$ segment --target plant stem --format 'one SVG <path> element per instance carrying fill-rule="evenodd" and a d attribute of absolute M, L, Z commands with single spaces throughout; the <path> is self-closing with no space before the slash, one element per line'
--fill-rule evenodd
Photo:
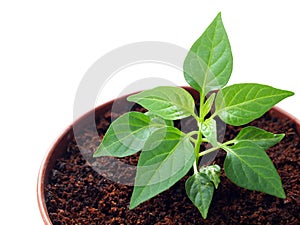
<path fill-rule="evenodd" d="M 195 136 L 193 135 L 198 135 L 198 131 L 192 131 L 187 134 L 189 137 Z"/>
<path fill-rule="evenodd" d="M 193 163 L 193 166 L 194 174 L 197 174 L 198 172 L 197 164 L 196 161 Z"/>
<path fill-rule="evenodd" d="M 215 111 L 210 117 L 209 119 L 212 119 L 218 115 L 218 112 Z"/>
<path fill-rule="evenodd" d="M 227 146 L 228 145 L 235 144 L 237 141 L 234 139 L 231 140 L 226 142 L 221 145 L 223 146 Z"/>
<path fill-rule="evenodd" d="M 192 116 L 197 122 L 199 118 L 194 112 L 191 116 Z"/>
<path fill-rule="evenodd" d="M 218 146 L 214 147 L 211 148 L 200 153 L 199 152 L 199 157 L 201 157 L 207 154 L 217 150 L 220 149 L 228 149 L 228 145 L 236 143 L 237 142 L 233 139 L 234 140 L 231 140 L 221 144 L 222 143 L 218 143 Z"/>
<path fill-rule="evenodd" d="M 205 99 L 205 94 L 203 90 L 202 91 L 200 95 L 200 99 L 199 110 L 199 114 L 200 122 L 203 122 L 204 120 L 204 116 L 202 112 Z"/>
<path fill-rule="evenodd" d="M 216 146 L 218 147 L 214 147 L 204 151 L 200 153 L 199 152 L 199 157 L 203 156 L 207 154 L 217 150 L 220 149 L 220 146 Z"/>
<path fill-rule="evenodd" d="M 202 136 L 202 134 L 199 123 L 203 122 L 204 120 L 203 116 L 201 115 L 203 114 L 202 111 L 204 103 L 205 97 L 205 93 L 202 91 L 200 95 L 199 113 L 199 116 L 197 121 L 198 123 L 198 129 L 199 127 L 197 139 L 195 146 L 195 159 L 196 157 L 194 164 L 194 173 L 198 172 L 198 165 L 200 156 L 199 151 L 200 153 L 200 147 L 203 141 Z"/>
<path fill-rule="evenodd" d="M 204 142 L 209 143 L 208 139 L 204 138 L 202 138 L 202 142 Z"/>
<path fill-rule="evenodd" d="M 196 146 L 197 140 L 191 137 L 190 136 L 190 141 L 194 143 Z"/>
<path fill-rule="evenodd" d="M 195 147 L 195 154 L 196 158 L 195 162 L 197 166 L 199 161 L 199 156 L 200 148 L 202 141 L 202 132 L 200 130 L 200 128 L 199 128 L 197 141 Z"/>

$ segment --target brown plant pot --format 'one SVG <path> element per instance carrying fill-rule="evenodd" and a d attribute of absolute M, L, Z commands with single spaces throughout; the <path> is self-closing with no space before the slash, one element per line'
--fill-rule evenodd
<path fill-rule="evenodd" d="M 37 186 L 37 198 L 40 212 L 43 220 L 46 225 L 53 225 L 48 214 L 45 199 L 45 188 L 49 181 L 49 177 L 57 159 L 65 155 L 68 144 L 73 140 L 74 136 L 73 127 L 75 126 L 79 129 L 83 129 L 89 125 L 90 119 L 94 114 L 96 119 L 99 115 L 103 115 L 110 110 L 114 101 L 111 101 L 107 103 L 100 106 L 84 115 L 66 129 L 59 137 L 54 143 L 46 155 L 43 161 L 39 172 Z M 290 122 L 294 124 L 298 135 L 300 134 L 300 121 L 288 113 L 281 109 L 277 107 L 273 107 L 269 112 L 271 116 L 273 116 L 279 119 L 287 118 Z M 197 92 L 190 88 L 186 88 L 193 96 L 197 100 L 198 96 Z M 127 103 L 126 96 L 117 100 L 120 105 Z M 299 208 L 299 204 L 297 207 Z"/>

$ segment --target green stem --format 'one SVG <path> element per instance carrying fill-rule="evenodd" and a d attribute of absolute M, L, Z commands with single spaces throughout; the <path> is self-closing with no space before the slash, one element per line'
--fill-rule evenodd
<path fill-rule="evenodd" d="M 212 119 L 218 115 L 218 112 L 215 111 L 210 117 L 209 119 Z"/>
<path fill-rule="evenodd" d="M 205 121 L 204 120 L 204 117 L 202 112 L 205 98 L 205 96 L 204 92 L 202 92 L 200 98 L 199 115 L 200 121 L 201 122 Z"/>
<path fill-rule="evenodd" d="M 194 112 L 191 116 L 192 116 L 197 122 L 199 118 Z"/>
<path fill-rule="evenodd" d="M 204 138 L 202 138 L 202 142 L 204 142 L 209 143 L 208 139 Z"/>
<path fill-rule="evenodd" d="M 199 128 L 197 141 L 195 147 L 195 151 L 196 161 L 195 161 L 198 166 L 199 159 L 200 145 L 201 147 L 202 141 L 202 132 L 200 130 Z"/>
<path fill-rule="evenodd" d="M 195 174 L 199 173 L 198 172 L 198 168 L 197 167 L 196 160 L 193 164 L 194 175 Z"/>
<path fill-rule="evenodd" d="M 204 151 L 200 153 L 199 154 L 200 157 L 210 153 L 219 149 L 220 149 L 220 146 L 216 146 L 218 147 L 214 147 Z"/>
<path fill-rule="evenodd" d="M 190 141 L 194 143 L 196 146 L 197 140 L 191 137 L 190 136 Z"/>
<path fill-rule="evenodd" d="M 192 131 L 188 133 L 187 132 L 188 137 L 191 137 L 198 134 L 198 131 Z"/>
<path fill-rule="evenodd" d="M 228 141 L 222 144 L 222 146 L 227 146 L 233 144 L 235 144 L 237 142 L 234 138 L 233 140 Z"/>
<path fill-rule="evenodd" d="M 198 166 L 200 155 L 200 147 L 203 141 L 202 137 L 202 133 L 199 124 L 200 123 L 204 121 L 204 119 L 202 115 L 203 114 L 202 111 L 204 103 L 205 97 L 205 93 L 202 91 L 200 95 L 199 113 L 198 122 L 198 127 L 199 127 L 197 139 L 195 146 L 195 155 L 196 159 L 194 163 L 194 174 L 196 170 L 197 172 L 198 170 L 197 168 Z"/>
<path fill-rule="evenodd" d="M 211 148 L 200 153 L 199 152 L 199 157 L 201 157 L 205 155 L 210 153 L 219 149 L 228 149 L 228 145 L 236 143 L 236 140 L 232 139 L 234 140 L 231 140 L 221 144 L 222 143 L 218 143 L 218 146 L 214 147 Z"/>
<path fill-rule="evenodd" d="M 189 139 L 190 137 L 190 140 L 194 142 L 194 143 L 198 141 L 194 138 L 192 136 L 200 134 L 199 133 L 199 131 L 193 131 L 191 132 L 190 132 L 186 134 Z M 202 139 L 202 142 L 204 142 L 208 143 L 210 141 L 204 137 Z"/>

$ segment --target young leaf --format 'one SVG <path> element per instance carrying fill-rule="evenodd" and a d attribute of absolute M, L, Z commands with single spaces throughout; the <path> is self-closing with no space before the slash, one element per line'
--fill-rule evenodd
<path fill-rule="evenodd" d="M 128 156 L 134 154 L 142 149 L 146 141 L 150 134 L 153 129 L 157 129 L 165 126 L 165 124 L 160 123 L 150 120 L 150 118 L 142 113 L 138 112 L 130 112 L 121 116 L 112 123 L 108 129 L 103 139 L 98 148 L 93 155 L 94 157 L 107 156 L 123 157 Z"/>
<path fill-rule="evenodd" d="M 198 209 L 200 212 L 203 218 L 206 219 L 210 204 L 213 196 L 214 190 L 214 186 L 213 184 L 204 173 L 196 173 L 187 180 L 185 186 L 186 192 L 189 198 Z"/>
<path fill-rule="evenodd" d="M 214 147 L 217 146 L 217 130 L 216 121 L 213 119 L 208 119 L 201 123 L 200 124 L 200 129 L 202 133 Z"/>
<path fill-rule="evenodd" d="M 231 181 L 239 186 L 250 190 L 254 190 L 263 192 L 280 198 L 285 198 L 285 195 L 280 178 L 272 162 L 268 156 L 262 148 L 255 144 L 248 141 L 244 141 L 236 144 L 232 146 L 224 148 L 227 153 L 224 164 L 224 169 L 227 176 Z"/>
<path fill-rule="evenodd" d="M 191 168 L 195 159 L 193 146 L 186 135 L 176 128 L 172 127 L 165 127 L 157 130 L 151 134 L 146 142 L 138 162 L 136 178 L 133 193 L 131 199 L 130 206 L 131 210 L 141 203 L 164 191 L 173 185 L 185 175 Z"/>
<path fill-rule="evenodd" d="M 234 140 L 238 142 L 247 141 L 249 141 L 259 146 L 265 150 L 266 150 L 274 145 L 278 143 L 282 140 L 285 135 L 283 134 L 274 134 L 258 128 L 257 127 L 249 126 L 244 128 L 243 128 L 239 133 Z"/>
<path fill-rule="evenodd" d="M 293 95 L 293 93 L 289 91 L 277 89 L 270 86 L 260 84 L 250 83 L 244 83 L 242 84 L 237 84 L 226 87 L 219 91 L 216 98 L 215 102 L 216 108 L 215 114 L 219 116 L 222 120 L 228 124 L 237 126 L 246 124 L 258 118 L 270 109 L 276 104 L 280 101 L 289 96 Z"/>
<path fill-rule="evenodd" d="M 178 87 L 168 86 L 162 86 L 149 90 L 147 90 L 137 94 L 128 97 L 128 101 L 135 102 L 141 105 L 152 113 L 166 120 L 176 120 L 191 116 L 194 112 L 194 102 L 193 98 L 187 91 L 183 89 Z"/>
<path fill-rule="evenodd" d="M 203 166 L 200 169 L 200 173 L 205 174 L 209 180 L 213 183 L 216 189 L 217 189 L 220 182 L 220 179 L 221 169 L 219 165 L 213 164 L 215 165 Z"/>
<path fill-rule="evenodd" d="M 194 43 L 185 59 L 183 67 L 185 79 L 191 86 L 200 92 L 204 92 L 206 96 L 206 94 L 210 91 L 219 89 L 226 85 L 231 75 L 233 64 L 233 62 L 230 44 L 221 18 L 221 13 L 219 13 L 213 21 L 197 41 Z"/>
<path fill-rule="evenodd" d="M 203 104 L 202 114 L 203 119 L 211 110 L 215 97 L 216 94 L 214 93 L 212 93 L 206 101 L 204 105 Z"/>

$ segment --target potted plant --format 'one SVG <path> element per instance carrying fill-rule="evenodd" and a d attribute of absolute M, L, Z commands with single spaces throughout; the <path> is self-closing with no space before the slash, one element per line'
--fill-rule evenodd
<path fill-rule="evenodd" d="M 231 74 L 233 61 L 229 41 L 219 13 L 203 34 L 192 46 L 185 60 L 183 68 L 185 79 L 192 88 L 170 87 L 164 85 L 116 100 L 121 104 L 136 103 L 133 111 L 115 115 L 110 115 L 111 102 L 97 108 L 95 113 L 100 140 L 89 137 L 88 126 L 84 116 L 72 125 L 83 128 L 82 139 L 91 147 L 86 149 L 86 157 L 90 160 L 84 160 L 78 150 L 71 126 L 57 141 L 46 158 L 40 172 L 38 187 L 39 205 L 46 224 L 56 224 L 201 224 L 206 222 L 211 224 L 246 223 L 273 223 L 283 221 L 290 224 L 299 222 L 298 215 L 293 215 L 299 208 L 299 201 L 295 187 L 287 195 L 285 189 L 289 184 L 282 182 L 279 175 L 291 175 L 289 182 L 296 183 L 298 177 L 293 170 L 298 164 L 285 168 L 285 160 L 292 156 L 278 144 L 285 136 L 294 135 L 288 146 L 289 151 L 294 145 L 293 154 L 299 154 L 299 122 L 278 108 L 272 108 L 276 103 L 294 94 L 289 91 L 277 89 L 266 85 L 249 83 L 226 86 Z M 122 172 L 123 164 L 110 161 L 111 157 L 116 157 L 126 164 L 138 165 L 136 171 L 128 171 L 118 174 L 120 180 L 135 178 L 134 188 L 109 181 L 106 177 L 98 174 L 91 169 L 91 164 L 110 174 L 116 168 Z M 219 131 L 218 121 L 224 121 L 231 130 L 227 131 L 224 141 L 218 138 Z M 210 165 L 199 165 L 200 159 L 213 152 L 219 154 Z M 180 130 L 180 123 L 188 124 L 192 129 L 185 131 Z M 280 211 L 277 207 L 286 205 L 290 215 L 283 215 L 286 211 Z M 241 196 L 248 200 L 240 199 L 245 210 L 236 204 Z M 249 211 L 245 202 L 255 208 Z M 117 117 L 111 124 L 110 116 Z M 265 213 L 272 206 L 271 212 Z"/>

